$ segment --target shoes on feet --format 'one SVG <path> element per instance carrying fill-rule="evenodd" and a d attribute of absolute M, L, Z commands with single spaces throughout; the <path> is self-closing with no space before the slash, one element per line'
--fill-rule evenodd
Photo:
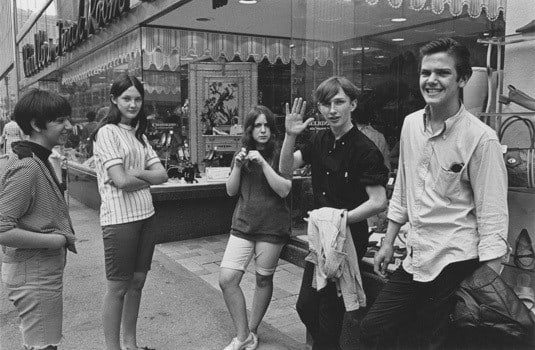
<path fill-rule="evenodd" d="M 509 104 L 511 101 L 525 108 L 530 110 L 535 111 L 535 99 L 527 94 L 511 85 L 508 85 L 509 92 L 509 96 L 501 95 L 499 97 L 499 102 L 503 104 Z"/>
<path fill-rule="evenodd" d="M 516 30 L 517 33 L 528 33 L 535 32 L 535 20 L 532 20 L 532 21 L 525 25 L 517 29 Z"/>
<path fill-rule="evenodd" d="M 231 342 L 228 346 L 223 349 L 226 350 L 253 350 L 257 348 L 258 344 L 258 339 L 256 335 L 253 333 L 251 331 L 249 335 L 243 342 L 239 341 L 237 337 L 233 338 Z"/>

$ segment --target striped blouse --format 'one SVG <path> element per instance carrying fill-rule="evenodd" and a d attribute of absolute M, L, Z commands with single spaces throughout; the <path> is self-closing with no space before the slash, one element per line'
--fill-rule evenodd
<path fill-rule="evenodd" d="M 102 226 L 132 222 L 145 219 L 155 214 L 149 187 L 133 191 L 125 191 L 110 184 L 108 169 L 115 165 L 122 165 L 125 170 L 134 169 L 145 169 L 160 161 L 145 137 L 146 144 L 145 148 L 136 138 L 134 127 L 122 124 L 108 124 L 99 129 L 94 146 L 94 152 L 99 192 L 101 197 L 100 220 Z"/>

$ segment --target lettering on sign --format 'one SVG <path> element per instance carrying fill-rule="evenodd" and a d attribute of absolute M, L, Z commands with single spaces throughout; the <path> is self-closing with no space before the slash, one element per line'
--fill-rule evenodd
<path fill-rule="evenodd" d="M 29 77 L 36 74 L 65 53 L 71 51 L 85 41 L 99 30 L 110 24 L 114 20 L 119 18 L 130 10 L 130 0 L 79 0 L 78 17 L 78 22 L 63 20 L 58 20 L 56 24 L 58 28 L 59 36 L 55 41 L 51 38 L 49 38 L 46 31 L 39 30 L 34 36 L 34 42 L 26 44 L 21 48 L 22 52 L 23 68 L 25 77 Z"/>

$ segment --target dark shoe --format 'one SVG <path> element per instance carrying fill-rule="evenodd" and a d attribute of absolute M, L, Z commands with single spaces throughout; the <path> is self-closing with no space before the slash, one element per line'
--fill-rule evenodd
<path fill-rule="evenodd" d="M 516 30 L 517 33 L 528 33 L 535 32 L 535 20 L 532 20 L 531 22 L 521 27 Z"/>
<path fill-rule="evenodd" d="M 511 85 L 508 85 L 509 91 L 509 96 L 501 95 L 499 97 L 499 102 L 503 104 L 509 104 L 511 101 L 525 108 L 530 110 L 535 111 L 535 99 L 518 89 Z"/>
<path fill-rule="evenodd" d="M 535 267 L 535 253 L 529 233 L 526 229 L 522 229 L 516 240 L 515 245 L 514 260 L 514 264 L 518 267 L 525 270 L 533 270 Z"/>

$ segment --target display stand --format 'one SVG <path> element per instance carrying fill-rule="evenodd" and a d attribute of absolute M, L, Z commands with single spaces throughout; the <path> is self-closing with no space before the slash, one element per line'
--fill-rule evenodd
<path fill-rule="evenodd" d="M 504 269 L 501 275 L 521 298 L 535 299 L 535 270 L 530 259 L 535 258 L 531 254 L 534 248 L 535 236 L 535 188 L 517 187 L 508 187 L 508 209 L 509 213 L 508 242 L 512 250 L 508 261 L 502 264 Z M 478 114 L 481 119 L 499 131 L 502 125 L 502 117 L 521 116 L 527 117 L 535 116 L 535 112 L 502 112 L 502 106 L 499 102 L 499 97 L 503 92 L 503 68 L 502 55 L 504 46 L 512 44 L 535 41 L 535 33 L 529 35 L 515 34 L 497 38 L 479 39 L 477 43 L 488 44 L 487 57 L 488 93 L 488 101 L 485 112 Z M 495 47 L 497 62 L 497 78 L 496 85 L 492 84 L 493 70 L 491 66 L 492 53 Z M 528 233 L 531 242 L 525 239 L 521 241 L 520 235 L 523 231 Z"/>
<path fill-rule="evenodd" d="M 479 117 L 487 124 L 497 130 L 501 128 L 502 116 L 523 115 L 535 115 L 535 112 L 502 112 L 502 105 L 499 101 L 499 97 L 503 92 L 503 63 L 502 56 L 504 46 L 512 44 L 533 41 L 535 40 L 535 33 L 531 35 L 514 34 L 501 37 L 494 37 L 486 39 L 478 39 L 476 42 L 487 45 L 487 50 L 486 63 L 488 82 L 488 94 L 485 112 L 479 113 Z M 496 51 L 496 63 L 497 79 L 495 83 L 493 80 L 493 74 L 494 70 L 491 65 L 494 47 Z"/>

